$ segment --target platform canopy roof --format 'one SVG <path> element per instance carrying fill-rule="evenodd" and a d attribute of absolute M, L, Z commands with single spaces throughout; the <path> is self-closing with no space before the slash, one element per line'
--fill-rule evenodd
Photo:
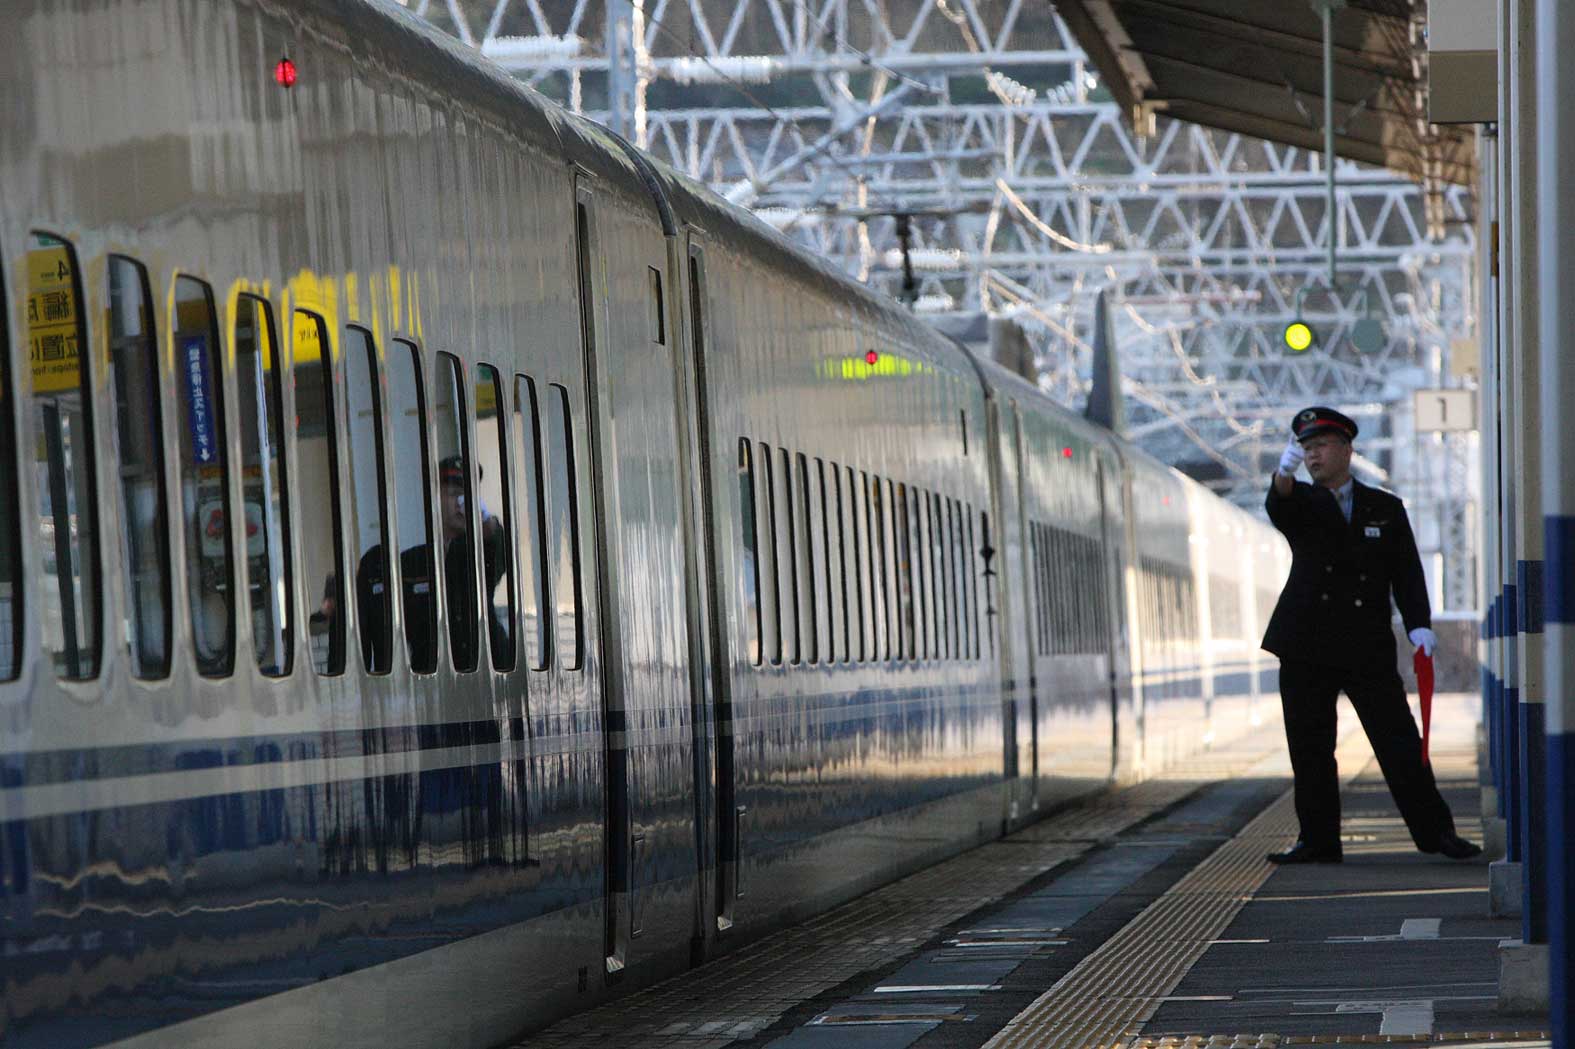
<path fill-rule="evenodd" d="M 1311 0 L 1055 0 L 1055 7 L 1093 61 L 1118 102 L 1141 133 L 1157 114 L 1311 149 L 1322 149 L 1323 78 L 1321 17 Z M 1350 0 L 1334 12 L 1336 151 L 1340 156 L 1396 170 L 1423 182 L 1474 183 L 1475 151 L 1471 128 L 1431 125 L 1426 120 L 1425 0 Z"/>

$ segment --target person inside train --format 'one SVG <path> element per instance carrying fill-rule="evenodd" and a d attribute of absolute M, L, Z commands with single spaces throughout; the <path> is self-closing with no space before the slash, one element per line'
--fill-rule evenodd
<path fill-rule="evenodd" d="M 1342 413 L 1320 405 L 1299 412 L 1266 499 L 1267 516 L 1292 547 L 1292 567 L 1261 644 L 1281 659 L 1280 686 L 1300 834 L 1295 846 L 1267 857 L 1280 864 L 1341 863 L 1339 779 L 1335 756 L 1338 694 L 1345 691 L 1357 713 L 1415 845 L 1420 851 L 1465 860 L 1481 854 L 1481 847 L 1457 836 L 1451 813 L 1421 752 L 1421 742 L 1397 665 L 1390 606 L 1392 591 L 1411 643 L 1430 657 L 1436 644 L 1423 569 L 1403 503 L 1396 495 L 1355 481 L 1350 468 L 1358 426 Z M 1304 462 L 1313 483 L 1295 481 L 1295 472 Z"/>
<path fill-rule="evenodd" d="M 473 622 L 475 617 L 474 564 L 470 533 L 464 459 L 451 455 L 440 462 L 439 469 L 443 560 L 450 616 L 457 617 L 457 623 Z M 484 593 L 491 594 L 506 572 L 506 539 L 501 521 L 484 505 L 481 509 L 481 541 L 485 574 Z M 474 667 L 477 661 L 476 638 L 471 630 L 459 630 L 449 633 L 456 650 L 452 653 L 456 667 Z M 510 643 L 506 625 L 496 621 L 496 615 L 488 615 L 489 640 L 494 647 Z"/>

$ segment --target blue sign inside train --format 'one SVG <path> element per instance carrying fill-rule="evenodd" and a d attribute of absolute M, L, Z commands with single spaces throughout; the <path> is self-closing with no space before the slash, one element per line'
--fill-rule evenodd
<path fill-rule="evenodd" d="M 188 422 L 192 443 L 194 462 L 198 465 L 218 464 L 220 451 L 216 426 L 212 379 L 206 337 L 201 335 L 187 337 L 181 345 Z"/>

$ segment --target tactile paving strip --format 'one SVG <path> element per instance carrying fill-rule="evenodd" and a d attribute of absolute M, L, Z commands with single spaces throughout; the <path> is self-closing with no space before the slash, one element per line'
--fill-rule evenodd
<path fill-rule="evenodd" d="M 1292 793 L 1288 791 L 1096 950 L 1012 1020 L 985 1045 L 985 1049 L 1091 1049 L 1126 1046 L 1208 948 L 1274 870 L 1265 855 L 1293 839 L 1297 829 Z M 1347 735 L 1338 755 L 1344 768 L 1359 768 L 1368 762 L 1358 760 L 1366 741 L 1358 734 Z"/>
<path fill-rule="evenodd" d="M 1507 1044 L 1544 1042 L 1552 1038 L 1549 1031 L 1532 1030 L 1528 1031 L 1499 1031 L 1455 1032 L 1424 1035 L 1331 1034 L 1282 1036 L 1278 1034 L 1246 1034 L 1202 1036 L 1170 1036 L 1136 1039 L 1127 1044 L 1127 1049 L 1279 1049 L 1286 1046 L 1305 1045 L 1362 1044 L 1402 1044 L 1419 1045 L 1473 1043 Z"/>
<path fill-rule="evenodd" d="M 601 1049 L 716 1048 L 754 1037 L 798 1005 L 862 973 L 888 967 L 970 913 L 999 900 L 1048 871 L 1180 801 L 1208 783 L 1242 774 L 1283 753 L 1283 736 L 1277 723 L 1192 761 L 1180 772 L 1093 797 L 1013 834 L 898 881 L 796 927 L 776 933 L 713 962 L 616 1001 L 566 1019 L 518 1043 L 514 1049 L 553 1049 L 594 1045 Z"/>

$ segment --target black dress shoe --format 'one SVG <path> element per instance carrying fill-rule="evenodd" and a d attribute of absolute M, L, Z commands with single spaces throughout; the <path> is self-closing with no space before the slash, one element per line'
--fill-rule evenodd
<path fill-rule="evenodd" d="M 1267 858 L 1270 862 L 1283 865 L 1320 863 L 1333 864 L 1343 863 L 1342 850 L 1338 847 L 1316 847 L 1300 841 L 1286 851 L 1268 854 Z"/>
<path fill-rule="evenodd" d="M 1440 838 L 1438 852 L 1449 858 L 1455 860 L 1465 860 L 1474 858 L 1481 855 L 1483 850 L 1479 845 L 1464 839 L 1453 833 L 1449 833 Z"/>

